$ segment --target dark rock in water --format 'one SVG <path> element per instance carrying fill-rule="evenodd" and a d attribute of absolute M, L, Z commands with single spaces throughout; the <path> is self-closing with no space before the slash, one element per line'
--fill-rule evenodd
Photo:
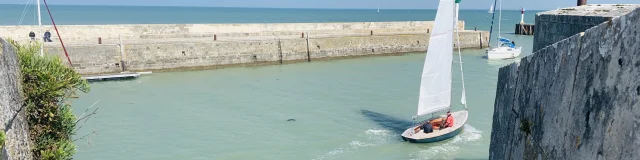
<path fill-rule="evenodd" d="M 640 66 L 631 65 L 640 61 L 640 35 L 633 32 L 640 30 L 640 8 L 627 14 L 584 31 L 584 35 L 575 35 L 558 42 L 545 42 L 537 44 L 554 44 L 544 48 L 521 60 L 520 64 L 512 64 L 499 70 L 492 126 L 489 159 L 636 159 L 640 159 L 640 122 L 640 96 L 638 96 L 640 80 Z M 569 28 L 575 28 L 572 20 L 585 20 L 578 16 L 563 16 L 548 15 L 536 17 L 536 24 L 540 18 L 563 28 L 552 27 L 536 32 L 536 36 L 554 35 L 555 32 L 562 32 Z M 535 27 L 543 27 L 537 23 Z"/>
<path fill-rule="evenodd" d="M 286 121 L 296 121 L 296 119 L 289 119 Z"/>

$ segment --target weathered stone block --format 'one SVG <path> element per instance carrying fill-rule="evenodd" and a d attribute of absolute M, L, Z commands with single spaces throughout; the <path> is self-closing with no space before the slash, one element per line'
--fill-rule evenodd
<path fill-rule="evenodd" d="M 539 50 L 532 55 L 525 58 L 518 64 L 512 64 L 500 69 L 494 112 L 490 149 L 490 159 L 639 159 L 640 152 L 636 152 L 640 145 L 640 77 L 640 50 L 640 37 L 637 33 L 640 29 L 640 8 L 584 31 L 584 36 L 574 35 Z M 574 21 L 570 18 L 565 20 Z"/>
<path fill-rule="evenodd" d="M 4 145 L 1 149 L 0 159 L 6 159 L 10 160 L 17 159 L 32 159 L 31 148 L 29 140 L 29 134 L 26 116 L 21 109 L 23 101 L 21 87 L 21 76 L 19 63 L 16 51 L 10 44 L 0 37 L 0 132 L 6 133 L 5 141 Z"/>

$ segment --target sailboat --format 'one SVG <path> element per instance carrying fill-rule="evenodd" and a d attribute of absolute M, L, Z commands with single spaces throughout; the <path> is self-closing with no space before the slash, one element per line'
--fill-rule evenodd
<path fill-rule="evenodd" d="M 494 6 L 493 3 L 490 7 L 490 8 L 488 12 L 489 13 L 494 13 Z"/>
<path fill-rule="evenodd" d="M 380 12 L 380 8 L 378 3 L 377 13 L 378 12 Z"/>
<path fill-rule="evenodd" d="M 453 137 L 459 134 L 462 130 L 468 118 L 464 82 L 464 76 L 462 70 L 462 61 L 459 47 L 458 54 L 460 64 L 462 81 L 462 95 L 461 102 L 464 109 L 459 111 L 451 112 L 452 64 L 453 66 L 453 50 L 454 32 L 459 35 L 456 23 L 458 19 L 457 12 L 458 4 L 460 0 L 456 0 L 456 4 L 454 6 L 454 0 L 440 0 L 438 9 L 435 20 L 435 25 L 431 34 L 421 80 L 417 114 L 413 117 L 414 121 L 417 117 L 432 115 L 429 118 L 406 129 L 401 135 L 403 140 L 414 143 L 428 143 L 442 141 Z M 436 112 L 449 111 L 454 120 L 453 126 L 450 127 L 440 128 L 440 124 L 444 122 L 445 115 L 435 116 Z M 427 133 L 420 127 L 427 124 L 433 126 L 433 132 Z M 459 39 L 456 43 L 460 44 Z"/>
<path fill-rule="evenodd" d="M 501 19 L 502 11 L 501 7 L 502 3 L 502 0 L 498 0 L 500 1 L 500 7 L 498 25 L 498 39 L 497 46 L 491 49 L 487 49 L 486 52 L 488 59 L 506 59 L 519 57 L 520 53 L 521 55 L 522 46 L 518 47 L 516 47 L 514 43 L 510 40 L 501 36 L 501 23 L 502 17 Z"/>

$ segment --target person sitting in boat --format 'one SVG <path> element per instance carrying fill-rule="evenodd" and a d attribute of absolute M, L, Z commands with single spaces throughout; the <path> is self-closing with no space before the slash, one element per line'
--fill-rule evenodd
<path fill-rule="evenodd" d="M 449 128 L 449 127 L 453 127 L 454 122 L 453 117 L 450 112 L 451 111 L 447 111 L 447 116 L 444 123 L 441 123 L 441 125 L 440 129 Z"/>
<path fill-rule="evenodd" d="M 424 123 L 414 129 L 414 133 L 418 133 L 420 129 L 421 130 L 422 129 L 424 133 L 429 133 L 433 132 L 433 128 L 430 122 L 431 121 L 425 121 Z"/>

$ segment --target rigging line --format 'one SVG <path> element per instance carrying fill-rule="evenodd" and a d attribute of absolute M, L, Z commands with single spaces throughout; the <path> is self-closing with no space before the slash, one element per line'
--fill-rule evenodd
<path fill-rule="evenodd" d="M 73 65 L 69 57 L 66 49 L 63 42 L 56 25 L 53 17 L 51 13 L 47 3 L 46 0 L 43 0 L 46 8 L 48 12 L 51 19 L 53 25 L 55 29 L 61 44 L 63 49 L 65 53 L 65 55 L 69 63 L 71 68 L 73 67 Z"/>
<path fill-rule="evenodd" d="M 30 6 L 32 0 L 27 0 L 27 3 L 25 5 L 24 9 L 23 9 L 21 17 L 19 21 L 18 25 L 21 25 L 23 21 L 25 16 L 26 16 L 27 11 L 29 10 Z"/>
<path fill-rule="evenodd" d="M 39 24 L 37 22 L 37 14 L 38 16 L 37 10 L 38 12 L 37 8 L 37 6 L 34 10 L 34 15 L 33 13 L 34 17 L 33 19 L 34 21 L 34 25 L 35 25 Z"/>
<path fill-rule="evenodd" d="M 27 0 L 27 4 L 26 2 L 25 7 L 23 10 L 23 13 L 19 22 L 19 26 L 20 25 L 23 23 L 26 16 L 26 15 L 30 9 L 31 7 L 32 0 Z"/>
<path fill-rule="evenodd" d="M 465 87 L 464 78 L 463 68 L 461 54 L 460 37 L 459 32 L 459 28 L 456 24 L 455 27 L 457 36 L 458 52 L 460 68 L 461 72 L 462 88 L 462 95 L 464 102 L 465 109 L 467 109 L 466 95 L 466 91 Z M 456 15 L 456 20 L 458 19 L 458 15 Z"/>

